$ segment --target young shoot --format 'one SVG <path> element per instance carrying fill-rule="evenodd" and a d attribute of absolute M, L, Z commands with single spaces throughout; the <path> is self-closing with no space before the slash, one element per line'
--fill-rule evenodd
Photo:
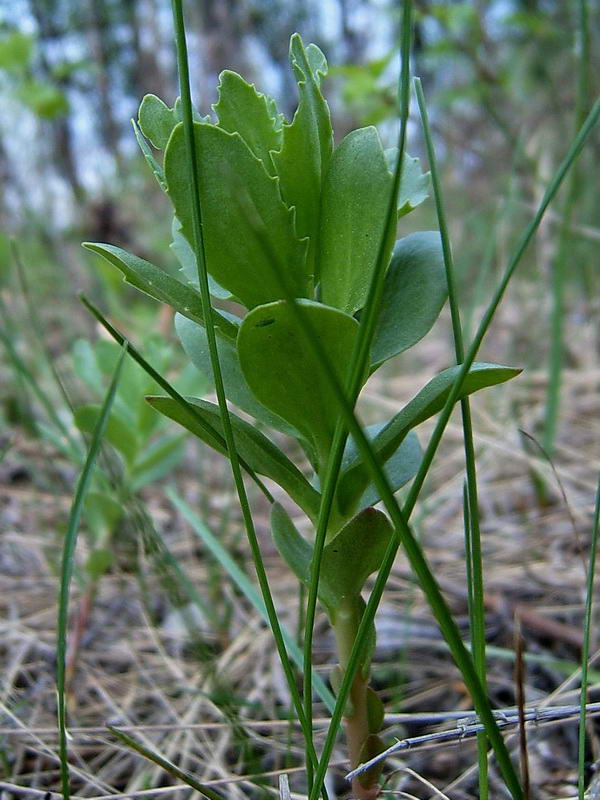
<path fill-rule="evenodd" d="M 182 268 L 177 278 L 147 261 L 109 244 L 85 244 L 119 269 L 130 284 L 176 310 L 175 327 L 187 356 L 203 374 L 213 374 L 198 278 L 198 267 L 207 269 L 211 295 L 220 305 L 211 311 L 226 398 L 246 415 L 229 414 L 237 455 L 246 472 L 268 478 L 283 489 L 291 504 L 272 501 L 271 530 L 279 553 L 300 582 L 309 588 L 313 582 L 314 538 L 300 534 L 290 514 L 292 502 L 317 527 L 325 482 L 335 487 L 320 559 L 316 593 L 334 631 L 339 662 L 329 678 L 335 693 L 343 678 L 366 605 L 362 595 L 367 578 L 380 567 L 395 531 L 387 515 L 376 507 L 381 496 L 353 439 L 349 437 L 331 484 L 330 455 L 337 439 L 340 413 L 329 370 L 342 387 L 350 386 L 353 354 L 371 299 L 370 289 L 375 270 L 384 265 L 384 279 L 368 361 L 359 378 L 362 386 L 385 362 L 418 343 L 431 329 L 448 295 L 440 233 L 426 230 L 396 239 L 398 223 L 427 197 L 428 181 L 417 160 L 403 153 L 398 186 L 395 181 L 396 149 L 386 150 L 373 126 L 352 130 L 335 146 L 329 107 L 320 86 L 328 68 L 324 53 L 295 34 L 290 42 L 290 63 L 298 88 L 298 108 L 289 122 L 273 100 L 231 70 L 220 74 L 219 98 L 209 115 L 194 114 L 193 128 L 203 241 L 201 252 L 195 247 L 194 204 L 189 158 L 180 101 L 170 107 L 153 94 L 143 98 L 135 131 L 147 161 L 174 208 L 172 249 Z M 460 369 L 452 366 L 435 376 L 395 416 L 367 428 L 368 439 L 394 491 L 406 485 L 418 473 L 423 454 L 414 428 L 443 409 Z M 353 768 L 382 751 L 383 704 L 368 682 L 375 642 L 373 625 L 344 710 L 349 759 Z M 194 396 L 184 404 L 170 396 L 150 396 L 147 402 L 222 454 L 226 454 L 224 425 L 218 405 Z M 459 398 L 514 377 L 520 370 L 476 361 L 465 376 Z M 361 800 L 377 797 L 381 764 L 355 777 L 352 794 Z M 288 457 L 289 447 L 276 445 L 272 431 L 297 440 L 305 457 L 296 464 Z M 320 345 L 321 359 L 306 333 L 307 326 Z M 397 211 L 388 225 L 390 197 Z"/>

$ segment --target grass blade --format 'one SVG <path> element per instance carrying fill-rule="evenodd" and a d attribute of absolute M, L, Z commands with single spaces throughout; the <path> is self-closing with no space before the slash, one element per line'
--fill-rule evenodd
<path fill-rule="evenodd" d="M 224 800 L 224 797 L 215 791 L 199 782 L 191 775 L 178 767 L 157 753 L 118 729 L 109 725 L 107 729 L 127 746 L 154 763 L 168 773 L 181 780 L 200 794 L 210 800 Z"/>
<path fill-rule="evenodd" d="M 546 451 L 552 456 L 558 427 L 564 355 L 564 337 L 565 297 L 567 274 L 573 238 L 572 225 L 580 187 L 578 171 L 575 167 L 570 174 L 558 237 L 558 248 L 552 264 L 552 304 L 550 324 L 550 350 L 543 444 Z M 577 55 L 577 70 L 576 93 L 573 126 L 576 135 L 584 121 L 589 91 L 588 79 L 589 63 L 589 20 L 587 0 L 577 0 L 577 13 L 578 23 L 575 36 L 575 51 Z"/>
<path fill-rule="evenodd" d="M 592 612 L 598 539 L 600 526 L 600 480 L 599 480 L 596 498 L 588 568 L 586 598 L 584 616 L 584 636 L 581 657 L 581 681 L 580 714 L 578 741 L 578 800 L 584 800 L 585 788 L 585 741 L 587 689 L 589 677 L 589 669 L 590 645 L 592 626 Z"/>
<path fill-rule="evenodd" d="M 103 403 L 100 415 L 90 441 L 89 449 L 83 469 L 80 475 L 70 512 L 62 556 L 57 631 L 57 654 L 56 673 L 58 704 L 59 750 L 61 781 L 63 797 L 66 800 L 70 798 L 66 708 L 66 657 L 69 599 L 69 590 L 74 568 L 74 555 L 85 497 L 89 488 L 116 391 L 126 351 L 124 346 Z"/>
<path fill-rule="evenodd" d="M 483 566 L 479 521 L 477 479 L 471 412 L 468 396 L 460 399 L 466 467 L 466 506 L 469 512 L 465 516 L 465 545 L 471 602 L 469 608 L 471 645 L 475 667 L 484 690 L 486 690 L 485 619 Z M 425 100 L 420 79 L 416 78 L 414 82 L 428 156 L 435 202 L 443 250 L 456 359 L 457 365 L 464 361 L 464 344 L 456 286 L 454 265 L 441 185 Z M 479 792 L 481 800 L 487 800 L 489 791 L 488 776 L 487 741 L 485 735 L 478 734 Z"/>

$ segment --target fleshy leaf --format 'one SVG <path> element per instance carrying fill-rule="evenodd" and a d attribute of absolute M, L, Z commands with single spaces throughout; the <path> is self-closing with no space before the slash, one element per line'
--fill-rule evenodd
<path fill-rule="evenodd" d="M 376 733 L 380 731 L 383 726 L 385 717 L 385 711 L 384 706 L 379 696 L 371 687 L 367 687 L 367 710 L 368 724 L 370 733 Z"/>
<path fill-rule="evenodd" d="M 307 287 L 304 271 L 306 245 L 298 240 L 294 232 L 293 213 L 281 200 L 277 179 L 269 176 L 260 160 L 253 155 L 239 133 L 231 134 L 216 126 L 204 123 L 194 123 L 194 132 L 197 152 L 200 156 L 198 170 L 207 269 L 217 282 L 249 308 L 281 298 L 286 294 L 281 287 L 282 281 L 294 297 L 306 296 Z M 172 134 L 166 151 L 164 167 L 168 190 L 187 242 L 193 242 L 191 186 L 183 126 L 177 126 Z"/>
<path fill-rule="evenodd" d="M 397 450 L 411 429 L 440 411 L 443 407 L 460 369 L 458 365 L 443 371 L 437 375 L 391 420 L 373 440 L 372 445 L 380 463 L 385 463 Z M 466 376 L 459 397 L 461 398 L 487 387 L 502 383 L 520 374 L 522 370 L 500 365 L 475 362 Z M 355 461 L 347 467 L 340 476 L 338 490 L 340 497 L 353 497 L 367 485 L 371 476 L 359 456 Z"/>
<path fill-rule="evenodd" d="M 363 510 L 347 523 L 323 549 L 318 595 L 329 615 L 333 616 L 341 604 L 352 609 L 352 613 L 362 613 L 362 608 L 355 609 L 354 605 L 369 575 L 376 571 L 380 566 L 393 531 L 391 524 L 384 513 L 372 508 Z M 278 550 L 285 561 L 301 582 L 308 586 L 310 580 L 310 571 L 313 548 L 299 533 L 284 508 L 276 502 L 272 507 L 271 518 L 272 534 Z"/>
<path fill-rule="evenodd" d="M 423 453 L 418 438 L 414 432 L 410 432 L 405 439 L 383 467 L 393 491 L 398 490 L 412 479 L 416 474 L 421 464 Z M 342 493 L 342 487 L 338 488 L 337 498 L 339 513 L 345 518 L 355 510 L 375 505 L 381 500 L 380 493 L 373 483 L 359 485 L 358 482 L 352 486 L 353 491 L 352 495 Z M 358 451 L 353 440 L 349 436 L 345 450 L 341 468 L 342 472 L 358 458 Z M 366 427 L 366 433 L 369 440 L 373 440 L 383 429 L 386 423 L 378 423 Z"/>
<path fill-rule="evenodd" d="M 379 136 L 374 126 L 350 132 L 334 151 L 323 186 L 321 220 L 319 240 L 319 257 L 322 301 L 352 314 L 364 305 L 377 257 L 394 178 L 388 168 Z M 391 253 L 393 230 L 388 235 L 387 250 L 384 256 L 386 264 Z"/>
<path fill-rule="evenodd" d="M 108 420 L 105 432 L 106 439 L 123 457 L 128 466 L 132 465 L 137 453 L 138 443 L 136 435 L 122 419 L 112 413 Z M 93 432 L 101 413 L 101 406 L 89 404 L 77 408 L 74 415 L 75 422 L 78 428 L 85 433 L 89 434 Z"/>
<path fill-rule="evenodd" d="M 383 741 L 377 734 L 371 733 L 367 738 L 361 750 L 359 758 L 359 763 L 365 763 L 378 755 L 385 750 L 385 745 Z M 369 768 L 358 775 L 358 780 L 362 786 L 367 787 L 375 785 L 379 779 L 383 771 L 384 762 L 382 761 L 376 763 Z"/>
<path fill-rule="evenodd" d="M 285 489 L 290 498 L 300 506 L 314 522 L 318 513 L 320 496 L 293 463 L 270 441 L 258 430 L 231 412 L 229 412 L 237 450 L 241 459 L 255 472 L 273 480 Z M 170 397 L 151 396 L 146 398 L 149 403 L 162 414 L 177 422 L 221 454 L 226 455 L 226 449 L 222 446 L 220 441 L 207 434 L 206 428 L 199 426 L 191 416 L 182 414 L 181 406 Z M 219 406 L 204 400 L 188 398 L 200 416 L 223 437 L 224 435 Z"/>
<path fill-rule="evenodd" d="M 147 94 L 143 98 L 138 111 L 138 118 L 139 128 L 145 137 L 153 144 L 156 149 L 164 150 L 171 134 L 176 125 L 182 121 L 181 100 L 177 98 L 174 107 L 170 108 L 159 98 L 153 94 Z M 209 117 L 200 115 L 197 110 L 193 108 L 193 117 L 195 121 L 209 121 Z"/>
<path fill-rule="evenodd" d="M 83 246 L 100 255 L 122 272 L 126 281 L 136 288 L 157 300 L 171 306 L 177 311 L 197 323 L 204 325 L 201 298 L 198 292 L 149 262 L 113 245 L 85 242 Z M 237 327 L 217 310 L 213 310 L 213 318 L 215 326 L 221 334 L 232 340 L 237 336 Z"/>
<path fill-rule="evenodd" d="M 338 605 L 346 599 L 359 595 L 368 576 L 379 568 L 393 532 L 392 526 L 384 512 L 371 508 L 365 508 L 354 517 L 324 546 L 319 587 L 319 597 L 330 613 L 334 612 Z"/>
<path fill-rule="evenodd" d="M 175 110 L 169 107 L 159 98 L 153 94 L 146 94 L 140 105 L 138 115 L 139 126 L 144 136 L 153 144 L 155 148 L 162 150 L 165 148 L 173 129 L 179 120 L 176 117 Z"/>
<path fill-rule="evenodd" d="M 419 159 L 404 153 L 398 200 L 398 216 L 402 217 L 409 213 L 426 200 L 429 194 L 429 181 L 430 173 L 422 173 Z M 397 155 L 397 148 L 388 148 L 385 153 L 389 169 L 394 171 Z"/>
<path fill-rule="evenodd" d="M 217 348 L 227 398 L 239 408 L 252 416 L 257 420 L 286 434 L 297 437 L 299 432 L 277 415 L 272 413 L 255 398 L 247 383 L 241 370 L 235 345 L 232 341 L 217 337 Z M 213 376 L 205 328 L 194 323 L 178 313 L 175 317 L 175 328 L 186 353 L 196 368 L 204 375 Z"/>
<path fill-rule="evenodd" d="M 141 131 L 138 124 L 132 118 L 132 123 L 137 142 L 146 161 L 153 173 L 162 190 L 166 193 L 167 187 L 163 170 L 156 160 L 149 145 L 148 144 Z"/>
<path fill-rule="evenodd" d="M 273 412 L 282 417 L 304 435 L 313 446 L 321 465 L 327 460 L 332 437 L 339 414 L 336 399 L 320 361 L 316 358 L 310 345 L 296 321 L 296 317 L 286 301 L 279 301 L 256 308 L 244 318 L 238 335 L 237 346 L 240 365 L 249 387 L 257 399 Z M 301 300 L 300 304 L 306 319 L 319 339 L 342 386 L 346 383 L 348 366 L 359 324 L 350 316 L 336 309 L 308 300 Z"/>
<path fill-rule="evenodd" d="M 196 258 L 191 246 L 181 231 L 181 225 L 177 217 L 173 217 L 172 228 L 171 228 L 173 240 L 169 246 L 175 255 L 181 267 L 181 270 L 187 282 L 197 289 L 199 288 L 198 272 Z M 209 288 L 211 295 L 219 299 L 229 300 L 233 299 L 231 293 L 224 289 L 208 274 Z"/>
<path fill-rule="evenodd" d="M 276 174 L 269 151 L 280 150 L 282 141 L 281 125 L 277 117 L 273 117 L 273 100 L 256 90 L 255 86 L 248 83 L 237 73 L 225 69 L 221 74 L 218 88 L 219 100 L 213 107 L 217 115 L 219 126 L 230 133 L 238 132 L 254 155 L 262 161 L 267 172 L 271 175 Z"/>
<path fill-rule="evenodd" d="M 295 208 L 295 225 L 297 234 L 300 238 L 309 237 L 306 271 L 309 278 L 314 274 L 322 182 L 328 167 L 333 147 L 333 136 L 329 108 L 320 91 L 320 76 L 326 74 L 327 63 L 319 48 L 312 44 L 305 49 L 300 35 L 294 33 L 290 42 L 290 62 L 298 83 L 299 103 L 292 122 L 283 126 L 283 142 L 281 150 L 271 155 L 280 181 L 281 194 L 287 206 Z"/>
<path fill-rule="evenodd" d="M 310 581 L 310 571 L 313 548 L 299 533 L 285 509 L 278 503 L 273 503 L 271 511 L 271 531 L 274 542 L 281 556 L 291 570 L 304 585 L 308 586 Z"/>
<path fill-rule="evenodd" d="M 412 234 L 396 242 L 390 265 L 386 274 L 378 322 L 372 346 L 372 370 L 377 369 L 383 362 L 413 346 L 428 332 L 437 318 L 447 296 L 447 286 L 443 255 L 439 233 L 430 231 Z"/>

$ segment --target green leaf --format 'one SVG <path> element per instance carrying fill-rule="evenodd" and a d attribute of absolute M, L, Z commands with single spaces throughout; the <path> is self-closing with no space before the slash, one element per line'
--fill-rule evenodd
<path fill-rule="evenodd" d="M 216 126 L 203 123 L 194 123 L 196 150 L 200 155 L 198 167 L 205 251 L 208 271 L 216 281 L 249 308 L 280 298 L 285 294 L 281 287 L 282 281 L 294 297 L 305 296 L 307 290 L 304 268 L 306 245 L 296 237 L 293 221 L 293 212 L 282 203 L 277 179 L 268 175 L 261 161 L 254 156 L 239 134 L 231 134 Z M 179 126 L 173 131 L 165 155 L 165 173 L 169 193 L 188 242 L 193 242 L 191 187 L 183 126 Z"/>
<path fill-rule="evenodd" d="M 189 243 L 181 231 L 181 224 L 175 215 L 172 224 L 172 234 L 173 240 L 169 246 L 175 255 L 181 267 L 181 271 L 188 283 L 198 290 L 199 285 L 197 261 L 193 250 Z M 231 293 L 224 289 L 208 274 L 209 291 L 211 295 L 219 299 L 233 300 Z"/>
<path fill-rule="evenodd" d="M 0 69 L 13 70 L 20 71 L 27 67 L 33 56 L 33 49 L 34 41 L 33 36 L 17 31 L 12 31 L 0 39 Z"/>
<path fill-rule="evenodd" d="M 359 763 L 365 763 L 378 755 L 385 750 L 385 745 L 382 740 L 377 734 L 371 733 L 367 738 L 361 750 L 359 758 Z M 384 760 L 373 765 L 368 769 L 358 775 L 358 780 L 363 787 L 370 787 L 376 784 L 383 772 Z"/>
<path fill-rule="evenodd" d="M 84 510 L 85 520 L 87 529 L 92 533 L 95 541 L 107 540 L 113 532 L 118 521 L 123 514 L 123 505 L 117 501 L 113 495 L 105 491 L 89 491 L 85 497 Z"/>
<path fill-rule="evenodd" d="M 138 116 L 139 127 L 144 136 L 151 141 L 155 148 L 164 150 L 175 126 L 182 121 L 182 115 L 180 98 L 177 98 L 173 108 L 168 107 L 160 98 L 153 94 L 146 94 L 139 107 Z M 209 121 L 209 116 L 203 117 L 193 108 L 193 118 L 197 121 Z"/>
<path fill-rule="evenodd" d="M 153 94 L 146 94 L 140 105 L 138 115 L 139 126 L 145 137 L 151 141 L 155 148 L 162 150 L 165 148 L 174 127 L 179 121 L 176 116 L 174 109 L 170 108 L 159 98 Z"/>
<path fill-rule="evenodd" d="M 217 115 L 219 126 L 230 133 L 238 132 L 253 154 L 262 161 L 265 169 L 270 175 L 276 175 L 270 153 L 281 148 L 282 139 L 281 128 L 281 115 L 273 117 L 274 100 L 257 91 L 254 85 L 249 84 L 237 73 L 225 69 L 221 74 L 218 88 L 219 100 L 213 107 Z"/>
<path fill-rule="evenodd" d="M 69 103 L 65 94 L 53 85 L 32 80 L 29 80 L 22 83 L 19 87 L 16 93 L 19 99 L 38 116 L 45 119 L 54 119 L 59 116 L 66 114 L 69 110 Z"/>
<path fill-rule="evenodd" d="M 370 733 L 378 733 L 383 726 L 385 717 L 385 711 L 383 703 L 378 695 L 371 687 L 367 687 L 367 711 L 368 725 Z"/>
<path fill-rule="evenodd" d="M 386 275 L 378 322 L 373 341 L 371 359 L 373 372 L 385 361 L 411 347 L 428 332 L 437 318 L 447 296 L 447 283 L 440 237 L 438 232 L 428 231 L 412 234 L 396 242 L 390 265 Z"/>
<path fill-rule="evenodd" d="M 386 462 L 396 451 L 412 428 L 441 411 L 452 388 L 460 369 L 458 365 L 443 371 L 434 377 L 381 431 L 372 442 L 375 454 L 381 463 Z M 458 399 L 490 386 L 500 384 L 520 374 L 521 370 L 505 366 L 486 363 L 474 362 L 465 379 Z M 348 466 L 340 476 L 338 490 L 340 497 L 354 497 L 362 488 L 368 485 L 370 472 L 358 456 L 355 461 Z"/>
<path fill-rule="evenodd" d="M 308 586 L 310 582 L 311 563 L 313 548 L 299 533 L 285 509 L 277 502 L 272 504 L 271 513 L 271 530 L 273 539 L 278 551 L 285 562 L 295 575 L 304 585 Z"/>
<path fill-rule="evenodd" d="M 150 445 L 138 458 L 132 470 L 131 479 L 132 491 L 136 492 L 145 486 L 166 476 L 180 463 L 183 455 L 183 446 L 184 436 L 180 435 L 175 436 L 167 435 L 161 437 Z"/>
<path fill-rule="evenodd" d="M 335 150 L 323 186 L 321 222 L 319 242 L 320 246 L 321 293 L 322 301 L 352 314 L 364 305 L 377 256 L 393 183 L 393 175 L 388 169 L 379 136 L 374 126 L 353 131 L 346 136 Z M 384 257 L 387 265 L 392 244 L 391 237 Z"/>
<path fill-rule="evenodd" d="M 85 242 L 83 246 L 100 255 L 123 273 L 126 282 L 159 301 L 171 306 L 177 311 L 200 325 L 204 325 L 204 320 L 200 296 L 198 292 L 149 262 L 113 245 Z M 231 340 L 235 339 L 237 332 L 236 326 L 220 312 L 213 310 L 213 321 L 219 332 Z"/>
<path fill-rule="evenodd" d="M 320 464 L 326 463 L 334 431 L 339 415 L 336 396 L 332 390 L 324 367 L 314 354 L 288 303 L 283 300 L 256 308 L 245 317 L 239 331 L 237 345 L 240 366 L 250 389 L 261 403 L 300 431 L 314 448 Z M 306 320 L 312 327 L 327 355 L 330 363 L 342 385 L 346 383 L 348 366 L 358 329 L 358 323 L 350 316 L 336 309 L 308 300 L 301 300 L 300 305 Z"/>
<path fill-rule="evenodd" d="M 394 529 L 384 513 L 373 508 L 365 508 L 354 517 L 324 546 L 319 587 L 319 597 L 330 614 L 334 614 L 337 607 L 345 600 L 359 595 L 368 576 L 379 569 Z"/>
<path fill-rule="evenodd" d="M 423 452 L 415 432 L 410 432 L 384 466 L 384 470 L 393 491 L 400 489 L 415 477 L 422 462 Z M 349 494 L 345 485 L 339 487 L 337 497 L 340 514 L 345 516 L 357 509 L 374 505 L 382 499 L 379 492 L 374 483 L 362 484 L 356 482 L 351 485 L 353 493 Z M 373 436 L 383 428 L 384 423 L 369 427 L 374 429 Z"/>
<path fill-rule="evenodd" d="M 122 419 L 111 413 L 106 426 L 105 437 L 110 443 L 123 457 L 127 465 L 131 466 L 136 457 L 138 446 L 137 436 Z M 75 422 L 78 428 L 89 435 L 93 432 L 100 418 L 101 410 L 100 406 L 90 404 L 77 408 L 74 415 Z"/>
<path fill-rule="evenodd" d="M 294 33 L 290 42 L 290 62 L 298 84 L 299 104 L 292 122 L 283 126 L 283 143 L 280 151 L 271 155 L 280 180 L 281 194 L 286 204 L 295 208 L 295 228 L 299 238 L 309 237 L 306 271 L 309 278 L 314 275 L 319 222 L 319 213 L 322 183 L 328 167 L 333 147 L 333 136 L 329 108 L 320 91 L 320 78 L 327 73 L 327 63 L 319 48 L 312 44 L 305 48 L 299 35 Z"/>
<path fill-rule="evenodd" d="M 109 570 L 113 563 L 114 559 L 114 554 L 109 549 L 96 549 L 91 552 L 85 565 L 85 569 L 93 580 L 97 580 Z"/>
<path fill-rule="evenodd" d="M 163 170 L 156 160 L 152 152 L 137 123 L 132 119 L 132 124 L 136 138 L 141 151 L 147 163 L 154 175 L 162 190 L 166 193 L 167 187 Z"/>
<path fill-rule="evenodd" d="M 280 417 L 272 413 L 256 399 L 245 379 L 240 366 L 235 345 L 229 340 L 217 336 L 217 350 L 227 398 L 240 409 L 248 413 L 257 420 L 286 434 L 297 437 L 299 433 Z M 185 352 L 197 369 L 203 374 L 212 378 L 212 368 L 205 328 L 178 314 L 175 317 L 175 328 Z"/>
<path fill-rule="evenodd" d="M 427 199 L 429 192 L 429 173 L 422 173 L 419 159 L 405 152 L 403 161 L 398 200 L 398 216 L 403 217 Z M 397 148 L 388 148 L 385 152 L 389 170 L 394 170 L 397 157 Z"/>
<path fill-rule="evenodd" d="M 398 490 L 412 479 L 416 474 L 422 461 L 423 453 L 418 438 L 414 432 L 410 432 L 393 455 L 389 459 L 384 467 L 387 478 L 393 491 Z M 373 483 L 360 485 L 356 483 L 352 487 L 354 494 L 343 494 L 340 487 L 337 494 L 338 509 L 342 517 L 347 517 L 356 510 L 374 505 L 381 500 L 379 492 Z M 341 468 L 342 472 L 358 458 L 358 451 L 353 440 L 349 437 L 346 446 Z M 373 440 L 383 429 L 387 423 L 378 423 L 366 427 L 366 433 L 369 440 Z"/>
<path fill-rule="evenodd" d="M 393 531 L 391 524 L 384 513 L 371 507 L 361 511 L 344 526 L 323 549 L 318 595 L 330 616 L 334 616 L 336 610 L 341 603 L 352 602 L 360 593 L 368 576 L 379 568 Z M 313 548 L 299 533 L 284 508 L 276 502 L 271 510 L 271 528 L 274 541 L 281 556 L 300 581 L 308 586 L 310 582 L 311 563 Z"/>
<path fill-rule="evenodd" d="M 292 500 L 298 504 L 314 522 L 318 514 L 320 496 L 296 467 L 273 443 L 251 425 L 230 412 L 230 416 L 237 451 L 240 457 L 254 472 L 272 479 L 284 489 Z M 179 404 L 169 397 L 151 397 L 146 398 L 149 403 L 161 413 L 177 422 L 221 454 L 227 455 L 225 448 L 190 416 L 183 414 Z M 219 406 L 201 399 L 187 398 L 203 419 L 222 436 L 224 436 Z"/>

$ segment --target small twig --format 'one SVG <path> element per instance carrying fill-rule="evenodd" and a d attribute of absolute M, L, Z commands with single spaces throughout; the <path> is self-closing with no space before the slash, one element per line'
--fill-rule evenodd
<path fill-rule="evenodd" d="M 459 741 L 473 737 L 486 729 L 474 711 L 457 720 L 457 727 L 444 731 L 440 731 L 400 740 L 372 759 L 360 765 L 344 776 L 349 780 L 378 763 L 395 752 L 412 749 L 426 744 Z M 531 708 L 523 710 L 523 721 L 538 723 L 578 716 L 580 712 L 580 705 Z M 498 727 L 502 729 L 519 724 L 519 710 L 515 709 L 493 710 Z M 587 713 L 600 713 L 600 703 L 591 703 L 586 705 Z"/>
<path fill-rule="evenodd" d="M 283 774 L 279 776 L 279 788 L 280 800 L 291 800 L 291 795 L 289 786 L 289 782 L 287 774 Z"/>

